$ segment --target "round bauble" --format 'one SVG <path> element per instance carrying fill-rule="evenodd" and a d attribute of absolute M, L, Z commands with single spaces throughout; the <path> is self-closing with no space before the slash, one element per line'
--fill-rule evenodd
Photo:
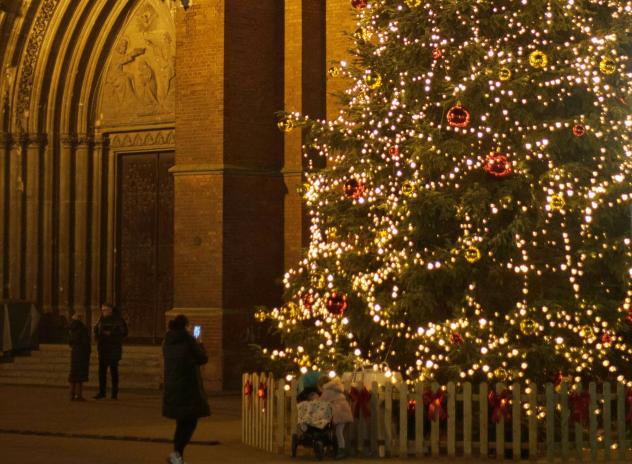
<path fill-rule="evenodd" d="M 354 178 L 349 180 L 345 183 L 343 187 L 345 195 L 349 198 L 354 199 L 360 198 L 364 192 L 364 186 L 363 182 L 359 180 Z"/>
<path fill-rule="evenodd" d="M 507 156 L 501 153 L 495 152 L 497 153 L 490 153 L 487 157 L 485 161 L 484 168 L 485 172 L 494 177 L 500 178 L 504 177 L 508 175 L 512 172 L 512 163 L 508 160 Z"/>
<path fill-rule="evenodd" d="M 469 125 L 471 117 L 470 112 L 464 107 L 459 103 L 458 103 L 447 111 L 447 121 L 450 126 L 460 128 L 465 128 Z"/>
<path fill-rule="evenodd" d="M 329 313 L 335 316 L 343 316 L 348 306 L 347 300 L 347 296 L 343 293 L 333 292 L 328 298 L 326 302 L 326 308 Z"/>
<path fill-rule="evenodd" d="M 546 67 L 548 63 L 548 57 L 543 51 L 537 50 L 532 52 L 529 56 L 529 62 L 531 66 L 537 69 L 542 69 Z"/>

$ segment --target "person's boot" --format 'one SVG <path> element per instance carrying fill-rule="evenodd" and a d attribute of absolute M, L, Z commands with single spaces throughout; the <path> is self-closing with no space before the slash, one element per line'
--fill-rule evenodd
<path fill-rule="evenodd" d="M 84 402 L 86 400 L 83 398 L 82 391 L 82 383 L 76 383 L 76 389 L 75 400 L 78 401 Z"/>
<path fill-rule="evenodd" d="M 93 398 L 96 400 L 98 400 L 106 398 L 106 396 L 104 392 L 99 391 Z"/>
<path fill-rule="evenodd" d="M 70 385 L 70 401 L 74 401 L 75 399 L 75 383 L 71 382 Z"/>

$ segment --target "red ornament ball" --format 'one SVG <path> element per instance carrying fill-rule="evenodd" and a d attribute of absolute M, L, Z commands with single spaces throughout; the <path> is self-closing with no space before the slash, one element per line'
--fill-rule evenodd
<path fill-rule="evenodd" d="M 389 149 L 389 154 L 390 156 L 395 157 L 399 156 L 399 148 L 396 146 L 391 146 Z"/>
<path fill-rule="evenodd" d="M 451 108 L 447 113 L 447 121 L 450 126 L 460 128 L 465 128 L 469 125 L 471 117 L 470 112 L 464 107 L 458 104 Z"/>
<path fill-rule="evenodd" d="M 460 345 L 462 342 L 463 344 L 463 339 L 461 335 L 457 332 L 453 332 L 450 336 L 450 341 L 455 345 Z"/>
<path fill-rule="evenodd" d="M 604 344 L 608 344 L 612 343 L 613 338 L 612 337 L 609 333 L 605 332 L 607 333 L 603 333 L 601 337 L 601 343 Z"/>
<path fill-rule="evenodd" d="M 264 383 L 262 382 L 260 382 L 257 390 L 257 394 L 258 398 L 262 399 L 266 399 L 267 397 L 267 389 Z"/>
<path fill-rule="evenodd" d="M 499 153 L 492 153 L 487 156 L 484 167 L 485 171 L 492 176 L 500 178 L 509 175 L 512 171 L 512 163 L 508 159 L 506 155 Z"/>
<path fill-rule="evenodd" d="M 348 307 L 347 298 L 346 294 L 336 293 L 338 292 L 333 292 L 327 300 L 326 304 L 326 308 L 329 313 L 336 316 L 343 316 L 345 311 Z"/>
<path fill-rule="evenodd" d="M 346 196 L 352 199 L 356 199 L 362 196 L 364 192 L 364 185 L 361 180 L 355 179 L 349 179 L 344 185 L 344 192 Z"/>
<path fill-rule="evenodd" d="M 365 8 L 368 4 L 368 0 L 351 0 L 351 3 L 354 8 L 360 9 Z"/>
<path fill-rule="evenodd" d="M 626 316 L 625 321 L 628 325 L 632 325 L 632 313 L 631 313 Z"/>
<path fill-rule="evenodd" d="M 313 307 L 315 300 L 313 293 L 309 292 L 305 292 L 301 298 L 303 305 L 306 309 L 311 311 Z"/>
<path fill-rule="evenodd" d="M 435 48 L 432 52 L 432 57 L 435 61 L 436 60 L 440 59 L 443 55 L 443 51 L 439 48 Z"/>
<path fill-rule="evenodd" d="M 585 127 L 583 125 L 577 124 L 578 125 L 574 125 L 572 129 L 574 135 L 578 137 L 583 137 L 581 136 L 585 135 L 586 131 Z"/>

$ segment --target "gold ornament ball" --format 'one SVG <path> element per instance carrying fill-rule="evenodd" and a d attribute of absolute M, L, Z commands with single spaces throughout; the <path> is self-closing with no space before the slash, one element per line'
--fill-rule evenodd
<path fill-rule="evenodd" d="M 410 197 L 412 197 L 415 191 L 415 188 L 413 183 L 409 181 L 405 181 L 402 186 L 402 192 L 405 196 Z"/>
<path fill-rule="evenodd" d="M 341 72 L 340 68 L 336 66 L 333 66 L 329 68 L 328 73 L 330 77 L 334 78 L 339 77 Z"/>
<path fill-rule="evenodd" d="M 422 2 L 421 0 L 405 0 L 406 5 L 410 8 L 414 8 L 420 6 Z"/>
<path fill-rule="evenodd" d="M 277 124 L 278 128 L 283 132 L 291 132 L 294 127 L 294 122 L 290 119 L 281 119 Z"/>
<path fill-rule="evenodd" d="M 493 371 L 493 375 L 496 380 L 504 381 L 508 379 L 509 375 L 508 371 L 503 367 L 498 367 Z"/>
<path fill-rule="evenodd" d="M 287 302 L 283 307 L 283 313 L 290 318 L 296 318 L 298 314 L 298 307 L 296 303 L 292 302 Z"/>
<path fill-rule="evenodd" d="M 389 235 L 389 232 L 386 230 L 380 230 L 378 233 L 378 235 L 379 239 L 384 240 L 388 239 Z"/>
<path fill-rule="evenodd" d="M 315 287 L 318 289 L 322 289 L 325 287 L 326 281 L 325 276 L 321 275 L 317 277 L 315 283 Z"/>
<path fill-rule="evenodd" d="M 508 68 L 506 67 L 504 67 L 500 69 L 499 74 L 499 79 L 502 81 L 506 81 L 510 79 L 512 75 L 512 71 Z"/>
<path fill-rule="evenodd" d="M 528 335 L 526 336 L 534 335 L 538 332 L 539 328 L 538 323 L 535 321 L 531 319 L 525 319 L 520 322 L 520 328 L 523 334 Z"/>
<path fill-rule="evenodd" d="M 551 198 L 549 204 L 551 209 L 554 210 L 561 210 L 565 205 L 565 201 L 562 195 L 558 194 L 554 194 Z"/>
<path fill-rule="evenodd" d="M 481 258 L 481 252 L 476 246 L 472 245 L 467 248 L 466 249 L 464 253 L 465 259 L 470 263 L 474 263 L 480 260 Z"/>
<path fill-rule="evenodd" d="M 615 60 L 609 57 L 603 57 L 599 64 L 599 68 L 601 72 L 605 75 L 609 75 L 613 74 L 616 70 L 616 64 Z"/>
<path fill-rule="evenodd" d="M 548 63 L 548 56 L 543 52 L 539 50 L 536 50 L 529 55 L 529 62 L 531 66 L 537 69 L 541 69 L 546 67 Z"/>
<path fill-rule="evenodd" d="M 332 239 L 337 237 L 338 233 L 337 227 L 333 226 L 326 229 L 326 234 L 327 238 Z"/>
<path fill-rule="evenodd" d="M 374 90 L 382 86 L 382 80 L 381 76 L 377 73 L 373 72 L 370 73 L 365 75 L 365 79 L 364 77 L 365 82 L 369 88 Z"/>
<path fill-rule="evenodd" d="M 592 327 L 588 325 L 584 325 L 580 330 L 580 335 L 584 337 L 584 338 L 591 339 L 595 337 L 595 335 L 594 331 Z"/>
<path fill-rule="evenodd" d="M 256 321 L 262 322 L 266 320 L 267 316 L 266 312 L 262 309 L 259 309 L 255 311 L 254 316 Z"/>

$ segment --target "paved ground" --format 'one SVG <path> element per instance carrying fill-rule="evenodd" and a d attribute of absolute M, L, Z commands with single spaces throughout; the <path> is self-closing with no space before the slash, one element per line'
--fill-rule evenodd
<path fill-rule="evenodd" d="M 160 396 L 154 392 L 122 392 L 118 401 L 105 400 L 82 403 L 68 402 L 66 389 L 40 387 L 0 386 L 0 463 L 45 464 L 163 464 L 171 449 L 170 442 L 175 422 L 160 417 Z M 291 458 L 264 453 L 242 445 L 240 441 L 240 398 L 236 396 L 219 396 L 210 399 L 213 416 L 201 420 L 194 437 L 196 443 L 187 448 L 186 459 L 189 464 L 220 463 L 253 463 L 260 464 L 292 462 Z M 313 454 L 306 452 L 300 457 L 299 462 L 315 462 Z M 377 461 L 347 460 L 347 463 L 368 463 Z M 87 437 L 102 437 L 98 439 L 71 437 L 67 435 Z M 92 397 L 95 391 L 87 391 L 87 397 Z M 132 437 L 146 441 L 129 441 Z"/>

